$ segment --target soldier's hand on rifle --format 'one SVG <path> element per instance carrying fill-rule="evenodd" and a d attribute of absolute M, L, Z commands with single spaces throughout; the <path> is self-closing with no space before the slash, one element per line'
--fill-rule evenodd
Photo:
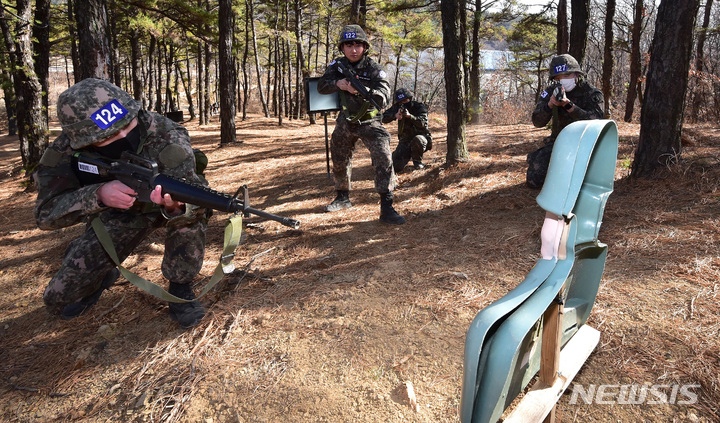
<path fill-rule="evenodd" d="M 150 196 L 151 201 L 157 204 L 162 206 L 168 214 L 173 215 L 178 215 L 183 212 L 184 203 L 177 201 L 173 200 L 170 194 L 162 194 L 162 187 L 158 184 L 151 193 Z"/>
<path fill-rule="evenodd" d="M 550 108 L 555 107 L 560 107 L 568 109 L 568 110 L 572 108 L 572 103 L 567 97 L 562 101 L 557 100 L 555 96 L 553 94 L 548 102 L 548 105 Z M 571 105 L 570 107 L 566 107 L 567 105 Z"/>
<path fill-rule="evenodd" d="M 336 82 L 336 86 L 340 89 L 346 91 L 347 91 L 352 94 L 357 94 L 358 92 L 352 85 L 349 80 L 345 79 L 341 79 Z"/>
<path fill-rule="evenodd" d="M 129 209 L 134 203 L 138 194 L 131 188 L 119 181 L 113 180 L 102 185 L 96 193 L 98 202 L 108 207 L 122 209 Z"/>

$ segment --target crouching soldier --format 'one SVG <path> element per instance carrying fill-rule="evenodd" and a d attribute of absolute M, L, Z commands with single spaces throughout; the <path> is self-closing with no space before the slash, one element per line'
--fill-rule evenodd
<path fill-rule="evenodd" d="M 169 315 L 185 328 L 195 325 L 204 317 L 205 309 L 196 299 L 190 284 L 201 269 L 204 257 L 206 229 L 210 211 L 176 201 L 156 186 L 150 197 L 153 204 L 136 202 L 137 193 L 120 181 L 84 184 L 72 165 L 73 155 L 78 152 L 90 153 L 116 160 L 126 150 L 156 162 L 160 172 L 176 178 L 199 184 L 204 182 L 196 173 L 196 164 L 188 133 L 183 127 L 158 114 L 143 110 L 128 93 L 107 81 L 90 78 L 78 82 L 58 97 L 57 113 L 63 131 L 46 150 L 34 175 L 38 195 L 34 212 L 38 226 L 45 230 L 54 230 L 82 223 L 86 225 L 85 232 L 67 246 L 61 267 L 49 282 L 43 296 L 47 309 L 65 319 L 72 319 L 84 313 L 97 302 L 101 294 L 113 284 L 120 274 L 89 222 L 99 217 L 122 262 L 154 229 L 163 228 L 165 232 L 165 249 L 161 272 L 169 281 L 169 293 L 188 302 L 169 303 Z"/>
<path fill-rule="evenodd" d="M 383 113 L 382 123 L 387 123 L 398 120 L 398 144 L 392 155 L 394 171 L 399 174 L 412 158 L 414 169 L 424 169 L 423 156 L 425 152 L 432 149 L 432 137 L 428 127 L 428 107 L 423 103 L 414 100 L 411 92 L 406 89 L 402 88 L 396 91 L 394 95 L 394 104 Z"/>

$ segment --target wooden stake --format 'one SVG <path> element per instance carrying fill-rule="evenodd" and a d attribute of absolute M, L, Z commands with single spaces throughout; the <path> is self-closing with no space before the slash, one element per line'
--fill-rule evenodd
<path fill-rule="evenodd" d="M 543 382 L 538 380 L 525 395 L 520 402 L 504 421 L 506 423 L 540 423 L 548 416 L 555 405 L 581 368 L 599 342 L 600 332 L 587 325 L 582 325 L 561 351 L 559 363 L 559 375 L 552 386 L 548 386 Z"/>
<path fill-rule="evenodd" d="M 562 326 L 564 307 L 562 303 L 554 301 L 544 313 L 543 322 L 541 353 L 540 382 L 549 387 L 553 386 L 558 376 L 560 356 L 560 348 L 562 332 Z M 556 419 L 556 408 L 554 406 L 544 421 L 546 423 L 555 423 Z"/>

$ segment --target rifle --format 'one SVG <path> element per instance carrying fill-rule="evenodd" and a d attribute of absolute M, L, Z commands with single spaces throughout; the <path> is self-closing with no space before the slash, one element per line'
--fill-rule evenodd
<path fill-rule="evenodd" d="M 345 66 L 339 59 L 336 63 L 343 74 L 348 76 L 348 80 L 362 98 L 369 102 L 379 111 L 383 110 L 373 98 L 367 89 L 360 81 L 357 75 L 354 70 L 349 67 Z"/>
<path fill-rule="evenodd" d="M 249 198 L 247 185 L 240 187 L 233 196 L 219 192 L 199 184 L 190 183 L 158 172 L 157 163 L 125 150 L 119 159 L 114 160 L 79 152 L 72 156 L 73 168 L 82 185 L 86 185 L 116 180 L 120 181 L 137 192 L 139 202 L 151 202 L 150 195 L 155 186 L 161 185 L 163 194 L 170 194 L 174 200 L 195 205 L 201 207 L 231 213 L 237 213 L 241 212 L 247 217 L 252 214 L 276 221 L 286 226 L 296 229 L 300 228 L 300 222 L 294 219 L 280 216 L 249 207 Z M 242 191 L 242 199 L 238 197 Z"/>
<path fill-rule="evenodd" d="M 404 115 L 406 111 L 406 106 L 407 105 L 403 104 L 398 108 L 398 112 Z"/>

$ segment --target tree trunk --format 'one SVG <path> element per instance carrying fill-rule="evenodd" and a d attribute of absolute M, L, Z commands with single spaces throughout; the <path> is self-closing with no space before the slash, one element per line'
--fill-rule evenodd
<path fill-rule="evenodd" d="M 164 111 L 166 114 L 171 111 L 177 111 L 178 109 L 176 102 L 176 96 L 178 92 L 177 90 L 173 90 L 172 82 L 173 66 L 173 62 L 175 61 L 174 44 L 172 40 L 170 40 L 166 48 L 165 63 L 165 90 L 166 94 L 165 109 Z"/>
<path fill-rule="evenodd" d="M 282 70 L 283 60 L 280 49 L 281 43 L 277 19 L 274 28 L 276 36 L 274 37 L 275 49 L 275 54 L 274 58 L 275 64 L 275 69 L 273 83 L 274 92 L 275 110 L 278 121 L 278 125 L 282 127 L 283 121 L 283 115 L 284 111 L 283 104 L 284 99 L 283 94 Z"/>
<path fill-rule="evenodd" d="M 250 33 L 250 14 L 247 7 L 247 3 L 246 1 L 245 26 L 245 40 L 242 58 L 243 86 L 243 94 L 244 96 L 242 108 L 242 121 L 245 121 L 247 117 L 247 109 L 249 93 L 250 77 L 248 74 L 247 60 L 249 55 Z"/>
<path fill-rule="evenodd" d="M 257 48 L 257 38 L 254 23 L 254 0 L 246 0 L 246 6 L 250 19 L 252 36 L 252 40 L 253 50 L 255 61 L 256 72 L 258 80 L 258 93 L 263 109 L 265 117 L 269 117 L 269 111 L 267 103 L 263 94 L 261 73 L 260 71 L 259 56 Z"/>
<path fill-rule="evenodd" d="M 166 45 L 163 36 L 158 40 L 157 47 L 157 54 L 156 67 L 157 71 L 156 78 L 156 86 L 155 90 L 157 95 L 155 109 L 157 113 L 163 114 L 166 110 L 165 106 L 167 99 L 163 100 L 162 79 L 163 67 L 163 57 L 165 54 Z"/>
<path fill-rule="evenodd" d="M 34 69 L 42 88 L 42 93 L 43 115 L 45 120 L 48 121 L 48 113 L 49 103 L 48 99 L 49 85 L 50 40 L 50 0 L 36 0 L 35 9 L 35 24 L 32 31 L 34 40 L 33 44 L 35 65 Z"/>
<path fill-rule="evenodd" d="M 77 0 L 75 4 L 75 13 L 78 30 L 80 73 L 80 80 L 92 77 L 106 80 L 110 80 L 112 73 L 112 66 L 110 46 L 107 36 L 108 32 L 108 24 L 105 0 Z"/>
<path fill-rule="evenodd" d="M 480 27 L 482 16 L 482 0 L 476 0 L 475 5 L 475 12 L 473 16 L 472 42 L 472 50 L 470 64 L 470 75 L 469 84 L 470 90 L 469 101 L 470 105 L 469 110 L 469 120 L 470 124 L 479 124 L 481 115 L 480 92 Z"/>
<path fill-rule="evenodd" d="M 15 49 L 15 43 L 12 36 L 9 21 L 6 17 L 4 9 L 0 9 L 0 27 L 3 37 L 3 43 L 7 52 L 7 56 L 3 55 L 3 59 L 1 65 L 2 86 L 8 122 L 8 135 L 17 135 L 17 111 L 16 106 L 17 102 L 14 85 L 14 71 L 17 59 Z"/>
<path fill-rule="evenodd" d="M 71 41 L 71 55 L 73 66 L 73 76 L 74 82 L 81 81 L 80 72 L 81 67 L 80 62 L 78 48 L 75 35 L 77 34 L 76 21 L 74 10 L 75 0 L 67 0 L 67 9 L 68 31 L 72 36 L 70 37 Z"/>
<path fill-rule="evenodd" d="M 305 66 L 305 61 L 302 46 L 302 31 L 301 33 L 303 15 L 302 10 L 302 0 L 296 0 L 295 5 L 295 25 L 296 47 L 296 56 L 295 87 L 295 99 L 294 114 L 295 118 L 300 119 L 301 117 L 301 105 L 303 101 L 303 95 L 304 91 L 302 88 L 303 82 L 302 77 Z"/>
<path fill-rule="evenodd" d="M 398 81 L 401 71 L 400 66 L 401 68 L 401 59 L 404 47 L 402 43 L 398 46 L 398 50 L 395 56 L 396 56 L 396 64 L 395 62 L 396 70 L 395 75 L 393 83 L 392 92 L 393 94 L 398 88 Z"/>
<path fill-rule="evenodd" d="M 122 87 L 121 69 L 120 62 L 120 58 L 118 37 L 113 34 L 118 34 L 116 22 L 117 18 L 116 14 L 118 9 L 117 9 L 115 0 L 111 0 L 108 15 L 108 22 L 109 22 L 107 35 L 106 35 L 110 43 L 111 52 L 111 56 L 112 82 L 119 87 Z"/>
<path fill-rule="evenodd" d="M 219 84 L 221 137 L 220 144 L 227 144 L 236 142 L 235 112 L 235 94 L 236 78 L 233 58 L 234 21 L 232 7 L 232 0 L 219 0 L 219 16 L 218 20 L 219 30 L 219 42 L 218 46 L 219 64 Z"/>
<path fill-rule="evenodd" d="M 616 7 L 616 0 L 607 0 L 606 8 L 605 29 L 605 37 L 602 74 L 602 88 L 604 100 L 604 116 L 607 120 L 611 115 L 612 82 L 613 66 L 613 47 L 614 39 L 613 24 Z"/>
<path fill-rule="evenodd" d="M 273 63 L 275 60 L 274 40 L 269 37 L 267 38 L 268 48 L 268 59 L 266 67 L 265 66 L 267 76 L 266 79 L 266 91 L 267 95 L 268 109 L 272 111 L 273 114 L 275 114 L 277 109 L 276 100 L 276 96 L 271 88 L 271 85 L 273 81 L 274 74 L 274 70 Z"/>
<path fill-rule="evenodd" d="M 640 45 L 642 32 L 644 9 L 643 0 L 636 0 L 634 12 L 634 18 L 632 28 L 632 34 L 630 60 L 630 75 L 628 91 L 626 101 L 624 119 L 625 122 L 631 122 L 634 109 L 634 105 L 639 93 L 641 85 L 641 62 Z"/>
<path fill-rule="evenodd" d="M 441 0 L 441 11 L 444 53 L 444 76 L 446 84 L 447 106 L 448 110 L 452 110 L 455 113 L 448 113 L 447 120 L 447 145 L 446 162 L 450 165 L 467 160 L 469 156 L 466 143 L 466 116 L 464 72 L 463 68 L 465 39 L 464 27 L 461 20 L 465 10 L 465 2 L 454 0 Z"/>
<path fill-rule="evenodd" d="M 569 54 L 575 58 L 580 64 L 584 63 L 588 34 L 589 20 L 589 0 L 571 0 L 571 13 L 572 19 L 571 24 L 570 39 Z"/>
<path fill-rule="evenodd" d="M 137 101 L 142 103 L 142 85 L 140 63 L 141 52 L 140 49 L 140 35 L 137 29 L 133 29 L 130 31 L 131 61 L 131 70 L 132 88 L 133 98 Z"/>
<path fill-rule="evenodd" d="M 148 67 L 148 74 L 147 79 L 145 82 L 148 88 L 148 103 L 147 107 L 152 110 L 155 104 L 154 97 L 154 71 L 155 67 L 153 58 L 156 56 L 155 51 L 157 47 L 157 42 L 155 36 L 151 34 L 150 37 L 150 43 L 148 51 L 148 61 L 147 59 Z"/>
<path fill-rule="evenodd" d="M 188 46 L 188 41 L 185 37 L 185 63 L 187 71 L 187 79 L 185 76 L 178 62 L 177 64 L 176 62 L 177 72 L 182 81 L 184 90 L 186 95 L 186 100 L 188 103 L 189 120 L 193 120 L 196 115 L 192 94 L 192 77 L 190 57 Z"/>
<path fill-rule="evenodd" d="M 210 92 L 210 84 L 211 80 L 210 75 L 210 66 L 212 59 L 211 49 L 209 43 L 204 42 L 204 67 L 203 71 L 204 75 L 204 100 L 203 98 L 204 106 L 204 117 L 205 124 L 208 124 L 210 120 L 211 101 Z"/>
<path fill-rule="evenodd" d="M 333 0 L 329 0 L 328 9 L 328 13 L 325 22 L 325 42 L 326 46 L 325 53 L 325 63 L 326 65 L 330 63 L 330 59 L 331 51 L 334 51 L 338 48 L 332 42 L 330 38 L 330 31 L 332 20 L 332 10 Z"/>
<path fill-rule="evenodd" d="M 702 112 L 701 111 L 703 100 L 712 96 L 706 89 L 705 76 L 705 61 L 704 48 L 710 23 L 713 0 L 706 0 L 702 28 L 699 32 L 696 50 L 694 66 L 696 74 L 695 80 L 697 83 L 694 90 L 692 90 L 693 96 L 692 111 L 691 115 L 694 122 L 701 121 Z"/>
<path fill-rule="evenodd" d="M 15 50 L 17 54 L 17 60 L 14 78 L 17 103 L 17 119 L 22 163 L 28 178 L 30 178 L 47 146 L 49 134 L 48 124 L 43 113 L 42 92 L 42 87 L 34 71 L 32 31 L 33 26 L 26 23 L 32 21 L 32 5 L 30 0 L 17 0 L 17 14 L 19 18 L 16 28 L 16 43 Z"/>
<path fill-rule="evenodd" d="M 558 0 L 557 19 L 557 54 L 566 54 L 569 50 L 569 32 L 568 28 L 567 5 L 567 0 Z"/>
<path fill-rule="evenodd" d="M 638 148 L 635 154 L 632 169 L 632 177 L 649 177 L 659 168 L 676 164 L 681 157 L 681 136 L 685 99 L 692 48 L 694 27 L 700 0 L 662 0 L 659 5 L 648 73 L 645 100 L 641 114 L 641 125 Z"/>
<path fill-rule="evenodd" d="M 366 0 L 352 0 L 350 11 L 349 22 L 360 25 L 362 28 L 366 28 L 366 19 L 367 7 Z"/>

